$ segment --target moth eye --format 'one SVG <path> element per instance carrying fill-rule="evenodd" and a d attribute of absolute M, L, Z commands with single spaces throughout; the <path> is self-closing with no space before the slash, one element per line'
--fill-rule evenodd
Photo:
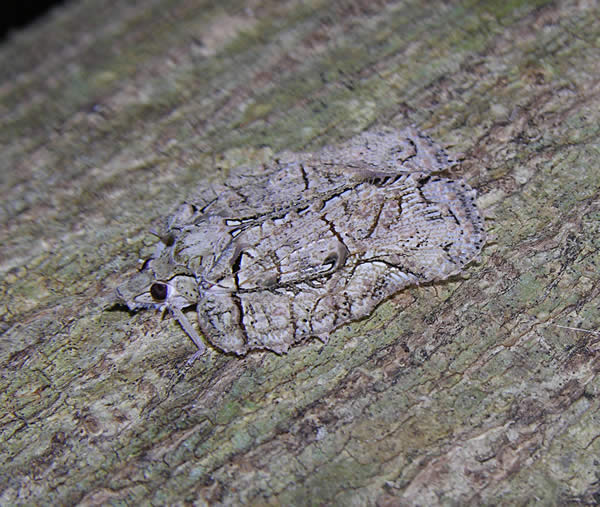
<path fill-rule="evenodd" d="M 164 301 L 167 297 L 167 285 L 162 283 L 154 283 L 150 288 L 150 293 L 153 299 L 159 301 Z"/>

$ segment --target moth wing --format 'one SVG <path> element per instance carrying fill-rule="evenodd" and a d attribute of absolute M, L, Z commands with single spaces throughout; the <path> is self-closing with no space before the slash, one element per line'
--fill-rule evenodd
<path fill-rule="evenodd" d="M 308 336 L 316 336 L 325 340 L 331 331 L 345 323 L 365 317 L 383 300 L 409 285 L 443 279 L 456 273 L 479 252 L 485 239 L 482 220 L 474 203 L 474 192 L 466 184 L 439 178 L 420 177 L 410 174 L 385 184 L 360 183 L 303 212 L 291 211 L 279 217 L 265 216 L 236 237 L 236 247 L 218 270 L 206 274 L 209 285 L 200 298 L 198 312 L 207 336 L 218 348 L 242 354 L 252 349 L 266 348 L 279 353 L 286 352 L 290 345 Z"/>
<path fill-rule="evenodd" d="M 450 158 L 444 148 L 435 142 L 427 135 L 413 127 L 407 127 L 401 130 L 390 127 L 375 127 L 360 134 L 339 145 L 327 146 L 318 154 L 318 158 L 326 165 L 370 168 L 371 170 L 398 173 L 414 172 L 423 174 L 427 174 L 446 170 L 456 162 Z"/>

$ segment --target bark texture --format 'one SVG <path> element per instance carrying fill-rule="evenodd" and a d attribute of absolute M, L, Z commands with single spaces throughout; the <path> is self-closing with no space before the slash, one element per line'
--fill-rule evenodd
<path fill-rule="evenodd" d="M 66 4 L 29 29 L 13 35 L 0 46 L 0 431 L 0 504 L 224 504 L 297 505 L 567 504 L 600 502 L 599 376 L 600 233 L 600 8 L 595 1 L 482 2 L 478 1 L 270 0 L 227 1 L 157 0 L 144 2 L 83 0 Z M 284 149 L 309 150 L 347 138 L 375 123 L 418 126 L 465 158 L 455 173 L 478 190 L 491 238 L 480 260 L 450 282 L 409 289 L 385 302 L 367 319 L 337 330 L 326 345 L 312 341 L 295 346 L 287 356 L 257 352 L 240 359 L 213 350 L 179 376 L 178 372 L 195 348 L 174 321 L 149 311 L 132 314 L 109 305 L 109 296 L 157 241 L 147 231 L 199 185 L 223 180 L 231 166 Z"/>

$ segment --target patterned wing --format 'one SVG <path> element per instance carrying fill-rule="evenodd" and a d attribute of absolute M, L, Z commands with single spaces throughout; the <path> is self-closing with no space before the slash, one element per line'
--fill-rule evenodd
<path fill-rule="evenodd" d="M 446 278 L 457 273 L 478 254 L 485 240 L 482 221 L 474 202 L 474 191 L 462 182 L 414 174 L 403 174 L 378 185 L 367 181 L 356 183 L 305 208 L 288 210 L 285 214 L 257 217 L 235 236 L 221 263 L 204 273 L 197 309 L 202 329 L 213 344 L 224 350 L 242 354 L 252 349 L 266 348 L 279 353 L 286 352 L 291 344 L 308 336 L 326 339 L 331 331 L 343 324 L 367 316 L 381 301 L 409 285 Z"/>
<path fill-rule="evenodd" d="M 161 235 L 162 241 L 145 272 L 118 290 L 116 295 L 131 308 L 156 307 L 168 308 L 202 352 L 205 346 L 181 310 L 196 303 L 199 324 L 206 338 L 221 350 L 239 354 L 262 348 L 284 353 L 295 342 L 312 335 L 326 340 L 332 330 L 343 324 L 366 316 L 384 299 L 411 284 L 440 280 L 457 273 L 480 252 L 485 240 L 482 219 L 475 205 L 475 192 L 465 184 L 436 176 L 453 164 L 444 150 L 427 136 L 412 128 L 401 130 L 378 128 L 363 133 L 342 144 L 311 154 L 283 153 L 269 165 L 235 168 L 225 183 L 202 189 L 169 218 Z"/>

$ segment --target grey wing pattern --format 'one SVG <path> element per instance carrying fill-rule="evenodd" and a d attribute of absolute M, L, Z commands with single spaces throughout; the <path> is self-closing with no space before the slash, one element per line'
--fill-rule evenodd
<path fill-rule="evenodd" d="M 292 209 L 279 216 L 260 217 L 236 236 L 228 253 L 228 260 L 215 269 L 206 272 L 198 303 L 198 317 L 203 330 L 214 344 L 223 350 L 243 353 L 261 347 L 284 353 L 291 344 L 308 336 L 315 336 L 325 339 L 332 330 L 343 324 L 366 316 L 385 298 L 412 284 L 443 279 L 458 272 L 481 249 L 484 239 L 482 222 L 474 203 L 474 192 L 465 183 L 407 173 L 379 185 L 367 181 L 351 185 L 304 209 Z"/>
<path fill-rule="evenodd" d="M 283 353 L 294 343 L 311 335 L 326 340 L 330 332 L 342 324 L 367 316 L 384 299 L 410 285 L 446 278 L 461 271 L 464 265 L 477 256 L 485 241 L 483 221 L 475 203 L 475 192 L 463 182 L 446 179 L 437 175 L 454 164 L 444 150 L 424 134 L 411 127 L 400 131 L 387 128 L 373 128 L 336 147 L 326 147 L 315 153 L 282 153 L 270 165 L 237 167 L 223 184 L 203 187 L 166 220 L 162 241 L 154 256 L 144 264 L 148 268 L 117 289 L 117 297 L 131 309 L 158 308 L 169 309 L 202 353 L 205 345 L 181 310 L 195 304 L 199 323 L 205 338 L 223 351 L 241 354 L 257 348 Z"/>

